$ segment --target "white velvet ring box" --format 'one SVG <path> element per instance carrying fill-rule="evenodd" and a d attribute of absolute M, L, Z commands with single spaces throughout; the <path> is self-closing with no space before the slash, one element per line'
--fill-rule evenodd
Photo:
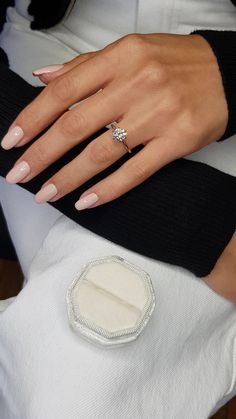
<path fill-rule="evenodd" d="M 109 347 L 116 347 L 135 340 L 140 334 L 147 324 L 153 312 L 155 305 L 155 296 L 153 286 L 149 274 L 126 260 L 118 256 L 109 256 L 91 261 L 84 267 L 79 277 L 74 279 L 67 292 L 66 300 L 69 320 L 72 328 L 82 336 L 88 340 Z"/>

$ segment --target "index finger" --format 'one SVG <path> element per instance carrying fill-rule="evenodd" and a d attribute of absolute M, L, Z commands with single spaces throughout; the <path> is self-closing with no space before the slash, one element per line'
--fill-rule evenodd
<path fill-rule="evenodd" d="M 52 81 L 18 116 L 3 139 L 2 144 L 3 148 L 9 149 L 16 145 L 23 145 L 27 143 L 51 124 L 73 104 L 89 96 L 102 88 L 108 83 L 111 78 L 111 73 L 112 67 L 107 59 L 102 55 L 97 55 L 79 65 Z"/>

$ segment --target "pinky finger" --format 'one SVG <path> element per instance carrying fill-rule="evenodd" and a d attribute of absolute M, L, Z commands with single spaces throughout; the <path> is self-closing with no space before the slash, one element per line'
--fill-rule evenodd
<path fill-rule="evenodd" d="M 166 147 L 161 145 L 161 139 L 156 139 L 150 141 L 143 149 L 125 163 L 116 171 L 92 187 L 81 195 L 79 200 L 75 204 L 76 209 L 80 210 L 88 208 L 92 208 L 111 201 L 119 197 L 143 182 L 160 168 L 172 160 L 172 154 L 166 150 Z"/>
<path fill-rule="evenodd" d="M 67 62 L 60 65 L 49 65 L 48 67 L 44 67 L 33 71 L 33 75 L 39 78 L 43 83 L 48 84 L 61 75 L 66 73 L 78 65 L 90 59 L 96 54 L 97 54 L 97 51 L 93 52 L 92 52 L 81 54 L 70 61 Z"/>

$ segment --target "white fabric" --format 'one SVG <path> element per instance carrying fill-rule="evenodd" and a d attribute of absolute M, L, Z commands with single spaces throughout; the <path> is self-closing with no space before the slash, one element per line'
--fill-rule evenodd
<path fill-rule="evenodd" d="M 25 274 L 25 288 L 0 316 L 0 419 L 43 419 L 50 414 L 50 419 L 104 418 L 121 419 L 125 418 L 204 419 L 236 393 L 235 354 L 236 313 L 235 306 L 216 294 L 203 283 L 184 270 L 146 258 L 115 245 L 68 220 L 47 204 L 40 206 L 34 203 L 32 195 L 17 186 L 9 186 L 1 179 L 0 186 L 1 200 L 14 243 Z M 66 61 L 80 52 L 100 48 L 123 34 L 136 31 L 149 32 L 156 31 L 186 33 L 200 26 L 234 29 L 235 10 L 232 5 L 224 0 L 215 0 L 213 6 L 211 0 L 168 0 L 112 1 L 104 0 L 100 2 L 80 0 L 66 21 L 49 31 L 31 32 L 26 8 L 29 0 L 18 0 L 16 9 L 8 8 L 8 22 L 5 26 L 0 43 L 9 55 L 11 67 L 26 79 L 35 84 L 39 82 L 30 75 L 33 69 L 47 64 Z M 144 333 L 128 347 L 113 350 L 102 350 L 80 339 L 70 330 L 65 307 L 65 292 L 74 276 L 89 259 L 112 254 L 122 256 L 149 272 L 152 277 L 157 298 L 157 305 L 154 315 Z M 210 164 L 236 176 L 235 154 L 236 142 L 233 138 L 226 142 L 215 144 L 190 157 Z"/>
<path fill-rule="evenodd" d="M 11 185 L 11 187 L 6 183 L 4 179 L 0 177 L 0 194 L 1 204 L 7 219 L 7 224 L 17 252 L 25 278 L 27 278 L 27 271 L 32 260 L 41 245 L 44 238 L 61 213 L 47 204 L 40 206 L 35 203 L 31 194 L 21 188 L 17 185 Z"/>
<path fill-rule="evenodd" d="M 80 52 L 85 52 L 88 50 L 99 49 L 123 35 L 134 32 L 143 33 L 153 32 L 188 33 L 197 28 L 222 29 L 235 30 L 236 23 L 236 9 L 230 1 L 224 0 L 127 0 L 98 0 L 80 0 L 75 3 L 74 9 L 65 22 L 57 28 L 51 29 L 48 31 L 76 50 L 78 47 L 78 40 L 80 47 Z M 71 32 L 77 36 L 70 36 Z"/>
<path fill-rule="evenodd" d="M 130 252 L 95 235 L 61 216 L 48 235 L 29 271 L 29 281 L 17 298 L 0 317 L 0 358 L 2 367 L 0 371 L 0 405 L 2 409 L 1 419 L 45 419 L 50 414 L 50 419 L 107 418 L 153 418 L 206 419 L 218 401 L 235 389 L 235 372 L 232 367 L 235 360 L 235 306 L 213 292 L 200 280 L 180 270 Z M 101 349 L 79 337 L 70 329 L 66 310 L 65 297 L 67 289 L 73 279 L 88 260 L 110 254 L 119 255 L 149 272 L 152 279 L 157 300 L 157 304 L 149 324 L 136 341 L 119 349 Z"/>

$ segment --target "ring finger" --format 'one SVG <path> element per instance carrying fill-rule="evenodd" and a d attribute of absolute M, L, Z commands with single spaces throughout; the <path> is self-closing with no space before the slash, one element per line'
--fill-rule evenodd
<path fill-rule="evenodd" d="M 75 189 L 111 165 L 125 154 L 127 153 L 127 151 L 123 144 L 113 140 L 112 135 L 112 130 L 108 130 L 108 131 L 95 139 L 77 157 L 65 166 L 43 185 L 42 189 L 35 195 L 36 202 L 41 203 L 48 201 L 54 201 L 62 197 Z M 123 127 L 127 130 L 128 134 L 127 142 L 130 149 L 147 140 L 144 128 L 135 126 L 132 122 L 125 118 L 119 122 L 119 126 Z"/>

